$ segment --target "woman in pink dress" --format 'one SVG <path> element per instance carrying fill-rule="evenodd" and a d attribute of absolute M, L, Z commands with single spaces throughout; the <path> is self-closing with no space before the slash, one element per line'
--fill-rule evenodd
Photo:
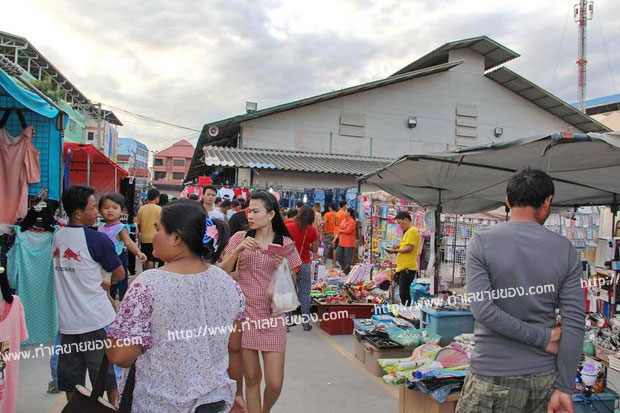
<path fill-rule="evenodd" d="M 278 244 L 286 246 L 293 242 L 280 214 L 278 202 L 274 196 L 264 191 L 256 191 L 251 195 L 248 211 L 249 232 L 240 231 L 232 236 L 224 252 L 224 257 L 220 267 L 225 271 L 232 274 L 240 285 L 246 301 L 246 318 L 242 338 L 242 355 L 248 413 L 268 413 L 276 402 L 280 394 L 284 378 L 284 366 L 286 346 L 286 327 L 284 315 L 272 316 L 271 301 L 268 290 L 273 274 L 284 258 L 266 254 L 268 244 Z M 301 263 L 301 258 L 295 248 L 287 258 L 291 269 L 296 273 Z M 260 392 L 262 376 L 259 353 L 263 356 L 265 389 L 262 401 Z"/>

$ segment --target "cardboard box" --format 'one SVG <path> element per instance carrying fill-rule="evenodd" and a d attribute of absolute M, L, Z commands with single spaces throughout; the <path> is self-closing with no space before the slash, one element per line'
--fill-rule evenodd
<path fill-rule="evenodd" d="M 377 361 L 378 359 L 385 358 L 401 358 L 410 357 L 414 349 L 415 348 L 389 349 L 380 349 L 376 347 L 368 341 L 362 340 L 362 344 L 364 349 L 364 362 L 366 369 L 374 375 L 380 377 L 384 376 L 386 373 L 380 366 Z"/>
<path fill-rule="evenodd" d="M 455 393 L 448 396 L 447 400 L 443 403 L 439 403 L 429 395 L 416 390 L 411 390 L 404 386 L 400 386 L 399 395 L 399 413 L 454 413 L 456 410 L 456 406 L 460 397 L 460 393 Z"/>

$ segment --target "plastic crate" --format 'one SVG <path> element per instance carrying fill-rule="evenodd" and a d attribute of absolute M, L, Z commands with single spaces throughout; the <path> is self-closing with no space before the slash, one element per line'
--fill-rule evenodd
<path fill-rule="evenodd" d="M 423 307 L 421 309 L 422 313 L 421 328 L 425 329 L 429 334 L 439 335 L 441 338 L 440 345 L 446 345 L 452 342 L 454 337 L 464 333 L 473 333 L 475 320 L 472 313 L 468 311 L 439 311 Z"/>
<path fill-rule="evenodd" d="M 598 393 L 593 393 L 588 399 L 582 394 L 573 394 L 574 410 L 575 413 L 597 412 L 605 412 L 614 411 L 615 402 L 618 397 L 617 393 L 609 389 L 604 392 Z"/>
<path fill-rule="evenodd" d="M 414 349 L 414 347 L 407 348 L 399 345 L 391 348 L 380 348 L 372 342 L 366 337 L 361 343 L 365 353 L 364 358 L 364 362 L 366 369 L 375 376 L 380 377 L 386 374 L 385 372 L 378 363 L 378 359 L 387 358 L 403 358 L 411 356 Z"/>
<path fill-rule="evenodd" d="M 349 335 L 353 333 L 354 326 L 353 323 L 353 319 L 366 319 L 371 317 L 373 313 L 374 307 L 366 305 L 336 305 L 323 305 L 319 306 L 318 311 L 320 319 L 320 328 L 331 335 Z M 342 311 L 346 311 L 348 316 L 334 319 L 324 319 L 324 314 L 331 312 L 339 312 Z"/>

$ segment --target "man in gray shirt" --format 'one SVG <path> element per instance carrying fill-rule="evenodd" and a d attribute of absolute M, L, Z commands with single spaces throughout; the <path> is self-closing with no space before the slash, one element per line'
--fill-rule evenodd
<path fill-rule="evenodd" d="M 543 171 L 528 169 L 516 173 L 508 183 L 506 203 L 512 212 L 511 220 L 476 233 L 469 242 L 467 254 L 467 287 L 475 320 L 475 348 L 472 355 L 470 373 L 466 379 L 457 412 L 573 412 L 572 396 L 577 366 L 580 360 L 585 326 L 584 299 L 580 281 L 582 274 L 580 255 L 567 239 L 548 230 L 543 225 L 550 213 L 554 190 L 553 180 Z M 555 308 L 561 313 L 561 327 L 556 324 Z"/>

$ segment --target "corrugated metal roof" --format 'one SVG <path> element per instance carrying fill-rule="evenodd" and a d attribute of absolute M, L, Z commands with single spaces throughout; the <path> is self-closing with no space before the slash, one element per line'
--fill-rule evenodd
<path fill-rule="evenodd" d="M 587 115 L 526 79 L 516 73 L 505 67 L 501 67 L 484 75 L 545 110 L 567 122 L 578 129 L 584 132 L 608 132 L 610 129 Z"/>
<path fill-rule="evenodd" d="M 394 159 L 319 153 L 314 153 L 257 149 L 244 149 L 228 147 L 210 146 L 203 146 L 204 163 L 209 166 L 241 167 L 246 168 L 322 173 L 353 175 L 359 176 L 372 172 L 389 164 Z"/>
<path fill-rule="evenodd" d="M 468 48 L 485 57 L 485 70 L 491 69 L 520 56 L 520 55 L 486 36 L 477 37 L 449 42 L 432 51 L 401 69 L 391 76 L 395 76 L 437 65 L 449 62 L 449 51 L 464 48 Z"/>

